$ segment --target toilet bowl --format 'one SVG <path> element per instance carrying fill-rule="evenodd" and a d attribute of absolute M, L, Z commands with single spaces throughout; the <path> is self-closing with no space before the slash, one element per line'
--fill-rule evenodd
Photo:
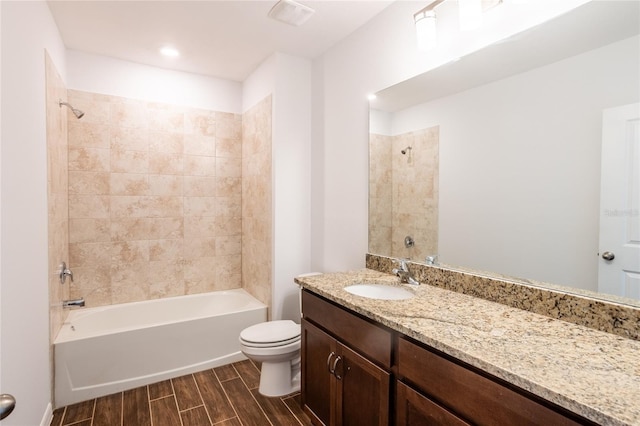
<path fill-rule="evenodd" d="M 298 391 L 300 387 L 300 364 L 301 330 L 300 325 L 290 320 L 280 320 L 256 324 L 245 329 L 240 334 L 239 338 L 241 350 L 248 358 L 262 363 L 260 376 L 259 393 L 268 397 L 283 396 Z"/>

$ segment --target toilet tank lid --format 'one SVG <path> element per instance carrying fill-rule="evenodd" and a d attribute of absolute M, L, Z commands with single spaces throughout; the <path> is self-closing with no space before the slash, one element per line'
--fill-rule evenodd
<path fill-rule="evenodd" d="M 240 333 L 240 338 L 246 342 L 259 343 L 281 342 L 293 339 L 300 336 L 301 332 L 301 326 L 290 320 L 280 320 L 278 321 L 273 321 L 256 324 L 245 329 Z"/>

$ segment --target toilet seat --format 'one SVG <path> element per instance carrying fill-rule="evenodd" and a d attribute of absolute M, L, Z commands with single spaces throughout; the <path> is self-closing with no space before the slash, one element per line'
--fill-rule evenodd
<path fill-rule="evenodd" d="M 240 335 L 240 340 L 242 344 L 248 347 L 263 348 L 285 346 L 299 341 L 301 337 L 301 330 L 300 325 L 290 320 L 281 320 L 257 324 L 249 327 L 243 330 Z"/>

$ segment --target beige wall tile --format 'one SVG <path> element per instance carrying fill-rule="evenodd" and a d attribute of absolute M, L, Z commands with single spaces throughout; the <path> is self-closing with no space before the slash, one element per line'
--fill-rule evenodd
<path fill-rule="evenodd" d="M 69 194 L 102 194 L 106 195 L 110 194 L 110 175 L 108 172 L 80 171 L 69 171 Z"/>
<path fill-rule="evenodd" d="M 110 171 L 113 173 L 148 173 L 149 169 L 149 155 L 148 151 L 142 151 L 126 150 L 119 148 L 111 148 L 110 153 Z"/>
<path fill-rule="evenodd" d="M 242 163 L 240 158 L 220 158 L 216 163 L 216 176 L 221 177 L 229 177 L 240 178 L 242 175 Z"/>
<path fill-rule="evenodd" d="M 147 219 L 149 226 L 149 238 L 154 240 L 161 239 L 171 239 L 184 238 L 185 234 L 184 225 L 186 218 L 171 218 L 159 217 L 157 218 L 149 218 Z"/>
<path fill-rule="evenodd" d="M 149 186 L 147 174 L 121 173 L 110 173 L 110 181 L 111 195 L 116 195 L 139 196 L 148 194 Z"/>
<path fill-rule="evenodd" d="M 110 221 L 110 238 L 111 242 L 149 239 L 152 234 L 151 229 L 151 219 L 145 218 L 147 217 L 135 218 L 126 217 L 116 218 L 112 217 Z"/>
<path fill-rule="evenodd" d="M 217 138 L 216 140 L 215 153 L 216 157 L 225 157 L 242 158 L 242 146 L 243 142 L 239 140 L 235 139 L 225 138 Z"/>
<path fill-rule="evenodd" d="M 184 178 L 184 195 L 187 197 L 213 197 L 217 195 L 217 179 L 214 177 L 186 176 Z"/>
<path fill-rule="evenodd" d="M 84 296 L 88 306 L 125 302 L 240 287 L 242 283 L 242 186 L 244 165 L 242 161 L 242 116 L 76 91 L 72 98 L 86 110 L 85 120 L 73 123 L 68 136 L 73 139 L 70 150 L 52 147 L 50 158 L 63 158 L 70 171 L 67 185 L 59 173 L 49 178 L 73 195 L 70 200 L 61 198 L 50 206 L 52 214 L 62 210 L 58 204 L 68 204 L 72 218 L 69 222 L 70 256 L 78 265 L 83 282 L 71 288 L 77 297 Z M 259 193 L 270 190 L 270 166 L 262 163 L 270 161 L 270 108 L 262 107 L 253 121 L 258 125 L 253 137 L 264 139 L 253 144 L 263 149 L 254 160 L 257 170 L 252 191 L 262 200 L 253 210 L 270 222 L 270 215 L 259 210 L 270 203 L 270 197 Z M 263 254 L 266 245 L 255 251 L 268 260 L 266 267 L 270 269 L 270 255 Z M 264 225 L 260 231 L 260 242 L 265 239 L 266 229 L 271 227 Z M 52 127 L 57 126 L 51 117 Z"/>
<path fill-rule="evenodd" d="M 92 148 L 101 148 L 106 149 L 110 148 L 109 128 L 106 124 L 100 125 L 85 122 L 83 121 L 76 120 L 68 122 L 68 130 L 69 146 Z"/>
<path fill-rule="evenodd" d="M 153 174 L 176 175 L 182 175 L 184 171 L 184 155 L 180 153 L 167 153 L 165 152 L 149 151 L 149 172 Z"/>
<path fill-rule="evenodd" d="M 69 147 L 69 171 L 90 171 L 94 172 L 105 171 L 110 171 L 110 153 L 109 149 L 78 147 Z"/>
<path fill-rule="evenodd" d="M 205 156 L 201 155 L 185 155 L 184 172 L 185 175 L 196 176 L 216 176 L 216 157 Z"/>
<path fill-rule="evenodd" d="M 216 215 L 216 208 L 220 198 L 212 197 L 184 197 L 184 216 L 194 216 L 203 217 L 207 216 L 211 217 Z"/>
<path fill-rule="evenodd" d="M 77 195 L 73 194 L 69 196 L 68 203 L 68 214 L 70 218 L 87 218 L 106 219 L 110 217 L 110 200 L 109 196 L 103 195 Z"/>
<path fill-rule="evenodd" d="M 108 265 L 111 261 L 111 255 L 110 251 L 112 242 L 90 242 L 88 243 L 74 243 L 69 245 L 69 263 L 74 266 L 74 270 L 78 267 L 82 267 L 96 265 Z"/>
<path fill-rule="evenodd" d="M 198 134 L 194 134 L 190 135 L 186 135 L 184 141 L 184 154 L 190 155 L 211 156 L 215 156 L 216 152 L 216 138 L 212 136 L 205 136 Z"/>
<path fill-rule="evenodd" d="M 110 148 L 116 150 L 149 151 L 149 133 L 146 128 L 125 128 L 116 126 L 112 126 L 110 129 Z"/>
<path fill-rule="evenodd" d="M 149 182 L 149 187 L 148 194 L 158 196 L 182 196 L 184 189 L 184 177 L 177 175 L 161 175 L 151 174 L 148 176 Z"/>
<path fill-rule="evenodd" d="M 148 197 L 142 196 L 115 195 L 110 197 L 110 209 L 112 218 L 137 218 L 148 217 Z"/>
<path fill-rule="evenodd" d="M 149 261 L 159 261 L 166 262 L 183 263 L 185 249 L 184 248 L 185 243 L 183 239 L 165 239 L 161 240 L 149 240 Z"/>
<path fill-rule="evenodd" d="M 184 134 L 180 133 L 171 133 L 167 131 L 162 132 L 160 131 L 149 132 L 149 150 L 159 152 L 163 152 L 181 154 L 184 152 Z M 152 129 L 156 130 L 152 122 Z"/>
<path fill-rule="evenodd" d="M 69 219 L 69 243 L 94 242 L 104 242 L 110 240 L 110 234 L 109 219 L 86 219 Z"/>

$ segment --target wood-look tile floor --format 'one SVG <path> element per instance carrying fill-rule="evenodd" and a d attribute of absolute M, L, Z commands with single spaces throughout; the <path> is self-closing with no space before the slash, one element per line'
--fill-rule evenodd
<path fill-rule="evenodd" d="M 311 425 L 309 418 L 301 409 L 299 393 L 279 398 L 266 398 L 258 393 L 259 369 L 249 360 L 243 361 L 118 393 L 60 408 L 55 410 L 51 426 L 208 426 L 213 425 L 220 426 Z"/>

